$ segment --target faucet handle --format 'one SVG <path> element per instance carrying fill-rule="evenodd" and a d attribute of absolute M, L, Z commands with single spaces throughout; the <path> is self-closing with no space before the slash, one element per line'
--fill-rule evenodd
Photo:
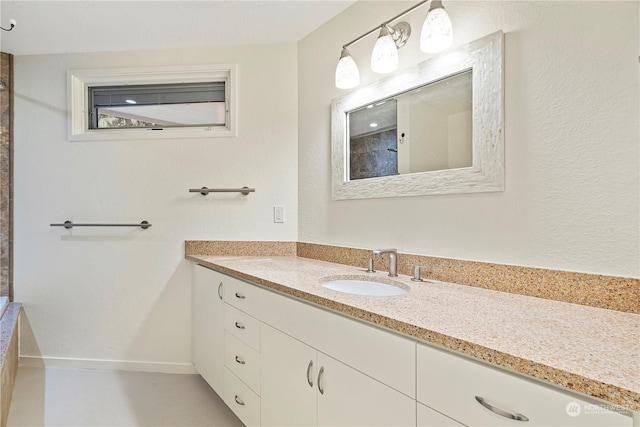
<path fill-rule="evenodd" d="M 374 259 L 369 257 L 364 257 L 360 259 L 366 260 L 368 261 L 367 270 L 365 270 L 365 272 L 372 273 L 376 272 L 375 271 L 373 267 L 374 263 Z"/>
<path fill-rule="evenodd" d="M 410 279 L 413 281 L 422 282 L 425 280 L 420 277 L 420 270 L 424 268 L 427 268 L 427 266 L 423 265 L 414 265 L 413 273 L 413 277 Z"/>

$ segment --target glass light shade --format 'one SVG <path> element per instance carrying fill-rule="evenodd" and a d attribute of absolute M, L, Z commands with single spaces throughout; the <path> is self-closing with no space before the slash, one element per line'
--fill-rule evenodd
<path fill-rule="evenodd" d="M 343 48 L 341 56 L 336 68 L 335 77 L 335 84 L 338 89 L 349 89 L 358 86 L 360 82 L 358 67 L 346 48 Z"/>
<path fill-rule="evenodd" d="M 452 31 L 452 23 L 446 11 L 441 7 L 429 11 L 426 18 L 421 31 L 420 44 L 420 49 L 426 53 L 437 53 L 451 46 L 453 40 Z"/>
<path fill-rule="evenodd" d="M 392 37 L 389 33 L 386 27 L 383 27 L 372 51 L 371 62 L 371 68 L 373 72 L 383 74 L 392 72 L 398 68 L 398 51 L 395 43 Z"/>

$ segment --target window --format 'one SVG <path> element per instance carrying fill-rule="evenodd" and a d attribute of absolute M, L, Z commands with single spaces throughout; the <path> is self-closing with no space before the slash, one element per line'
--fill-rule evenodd
<path fill-rule="evenodd" d="M 224 126 L 226 122 L 226 112 L 225 87 L 224 82 L 205 82 L 197 83 L 150 85 L 91 87 L 88 90 L 90 110 L 89 125 L 90 129 L 150 127 L 160 128 L 167 127 L 212 126 Z"/>
<path fill-rule="evenodd" d="M 93 70 L 72 70 L 68 72 L 69 80 L 71 119 L 69 129 L 69 137 L 71 141 L 91 140 L 101 140 L 235 136 L 234 66 L 193 66 L 189 67 L 170 67 L 135 69 Z"/>

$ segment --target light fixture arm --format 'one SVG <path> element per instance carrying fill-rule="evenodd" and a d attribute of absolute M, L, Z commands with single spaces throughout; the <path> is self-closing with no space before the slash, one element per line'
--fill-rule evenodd
<path fill-rule="evenodd" d="M 13 19 L 10 19 L 9 24 L 10 22 L 10 28 L 6 29 L 7 28 L 0 27 L 1 30 L 6 31 L 10 31 L 15 27 L 16 23 L 17 22 Z"/>
<path fill-rule="evenodd" d="M 411 33 L 411 27 L 406 21 L 402 21 L 392 27 L 388 24 L 385 24 L 388 29 L 389 33 L 394 41 L 398 49 L 405 45 Z"/>
<path fill-rule="evenodd" d="M 380 30 L 381 26 L 388 25 L 393 22 L 403 17 L 429 1 L 441 3 L 439 0 L 424 0 L 419 3 L 399 14 L 389 20 L 385 22 L 380 26 L 374 28 L 368 32 L 349 42 L 343 46 L 343 48 L 347 47 L 355 43 L 356 43 L 370 35 Z M 393 27 L 389 27 L 391 28 L 396 29 Z M 390 30 L 391 35 L 393 35 Z"/>

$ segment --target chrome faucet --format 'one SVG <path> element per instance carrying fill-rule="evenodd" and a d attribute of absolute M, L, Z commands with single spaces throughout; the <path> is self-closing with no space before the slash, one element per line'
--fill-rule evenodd
<path fill-rule="evenodd" d="M 377 250 L 373 250 L 373 257 L 378 258 L 384 254 L 389 254 L 389 271 L 388 276 L 393 277 L 397 277 L 397 249 L 379 249 Z"/>

